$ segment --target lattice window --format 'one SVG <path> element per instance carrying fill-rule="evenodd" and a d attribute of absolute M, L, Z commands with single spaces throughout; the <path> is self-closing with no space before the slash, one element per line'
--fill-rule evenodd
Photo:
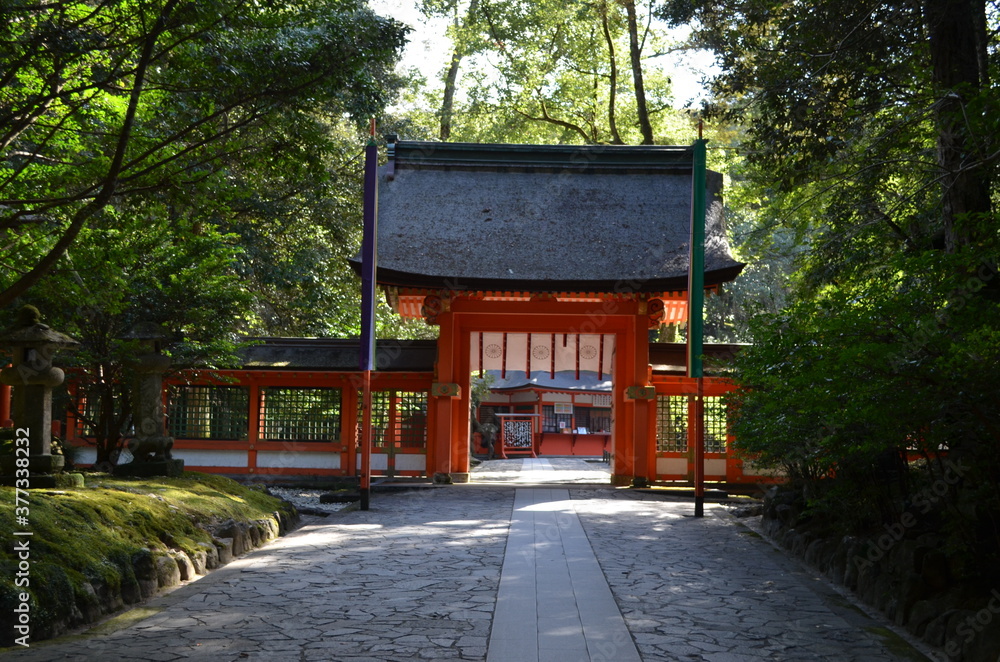
<path fill-rule="evenodd" d="M 657 451 L 662 452 L 688 452 L 688 396 L 669 396 L 659 395 L 657 399 Z M 726 453 L 726 446 L 728 426 L 726 405 L 721 397 L 705 397 L 705 451 L 711 453 Z"/>
<path fill-rule="evenodd" d="M 426 446 L 427 434 L 427 392 L 410 392 L 396 391 L 394 426 L 396 439 L 402 448 L 422 448 Z"/>
<path fill-rule="evenodd" d="M 595 407 L 590 409 L 590 423 L 589 432 L 593 433 L 606 432 L 611 432 L 611 408 Z"/>
<path fill-rule="evenodd" d="M 705 397 L 705 451 L 713 453 L 726 453 L 726 446 L 728 427 L 728 421 L 727 417 L 728 409 L 722 397 Z"/>
<path fill-rule="evenodd" d="M 119 430 L 103 430 L 104 437 L 111 437 L 117 434 L 124 438 L 134 436 L 134 429 L 131 415 L 122 419 L 117 415 L 131 396 L 127 389 L 118 384 L 114 384 L 108 392 L 106 385 L 102 385 L 91 388 L 81 388 L 77 397 L 76 406 L 81 415 L 79 419 L 83 429 L 83 437 L 97 437 L 98 431 L 95 426 L 103 424 L 107 426 L 115 427 L 115 422 L 120 421 Z M 101 399 L 110 395 L 113 401 L 112 408 L 113 415 L 102 422 L 101 417 Z M 93 421 L 95 425 L 90 425 L 87 421 Z"/>
<path fill-rule="evenodd" d="M 688 399 L 684 396 L 675 396 L 657 395 L 657 452 L 687 452 L 687 435 Z"/>
<path fill-rule="evenodd" d="M 555 412 L 555 407 L 552 405 L 542 405 L 542 431 L 545 432 L 551 433 L 560 431 L 559 418 Z"/>
<path fill-rule="evenodd" d="M 259 426 L 261 440 L 295 442 L 339 442 L 341 415 L 341 390 L 336 388 L 309 388 L 261 387 Z"/>
<path fill-rule="evenodd" d="M 591 428 L 590 413 L 590 407 L 574 407 L 573 412 L 573 428 L 574 432 L 581 428 L 586 429 L 589 433 Z"/>
<path fill-rule="evenodd" d="M 242 440 L 247 439 L 249 416 L 249 393 L 247 388 L 231 386 L 175 386 L 170 388 L 168 427 L 170 437 L 185 439 Z"/>
<path fill-rule="evenodd" d="M 413 391 L 372 391 L 372 410 L 373 446 L 377 448 L 385 448 L 387 443 L 397 444 L 402 448 L 422 448 L 426 447 L 427 431 L 427 391 Z M 358 444 L 361 440 L 363 412 L 359 406 L 358 415 Z M 362 396 L 359 391 L 359 403 Z"/>
<path fill-rule="evenodd" d="M 371 411 L 372 443 L 374 448 L 384 448 L 386 434 L 389 424 L 392 391 L 371 391 Z M 363 418 L 363 407 L 362 394 L 359 390 L 358 399 L 359 404 L 358 411 L 357 441 L 360 445 L 363 430 L 362 426 Z"/>
<path fill-rule="evenodd" d="M 575 406 L 573 410 L 574 412 L 574 431 L 581 429 L 586 429 L 588 433 L 610 432 L 611 428 L 611 412 L 610 408 L 588 407 Z"/>

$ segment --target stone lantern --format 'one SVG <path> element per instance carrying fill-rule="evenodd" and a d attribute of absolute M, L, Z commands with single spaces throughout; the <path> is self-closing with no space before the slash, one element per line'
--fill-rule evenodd
<path fill-rule="evenodd" d="M 52 389 L 64 382 L 64 371 L 52 365 L 53 355 L 60 349 L 75 349 L 80 344 L 76 340 L 41 323 L 39 311 L 34 306 L 24 306 L 19 312 L 15 324 L 0 334 L 0 346 L 9 349 L 12 354 L 12 365 L 0 371 L 0 382 L 13 387 L 12 418 L 17 429 L 26 430 L 29 441 L 29 468 L 32 473 L 50 474 L 62 470 L 64 457 L 51 455 L 52 417 Z"/>
<path fill-rule="evenodd" d="M 142 351 L 130 364 L 135 374 L 132 392 L 132 408 L 135 436 L 128 441 L 127 447 L 133 458 L 130 463 L 119 465 L 113 470 L 116 475 L 165 475 L 174 476 L 183 473 L 183 460 L 173 460 L 171 453 L 174 440 L 166 434 L 163 400 L 163 374 L 170 368 L 170 358 L 161 352 L 161 344 L 170 338 L 169 333 L 156 323 L 139 321 L 121 339 L 139 341 Z"/>

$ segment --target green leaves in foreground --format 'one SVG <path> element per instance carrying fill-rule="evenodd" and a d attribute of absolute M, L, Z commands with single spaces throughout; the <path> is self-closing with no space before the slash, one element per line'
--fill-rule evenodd
<path fill-rule="evenodd" d="M 930 253 L 920 256 L 899 256 L 866 282 L 850 287 L 830 288 L 813 299 L 802 299 L 780 314 L 759 317 L 755 322 L 758 342 L 736 357 L 738 391 L 729 398 L 735 406 L 734 430 L 737 450 L 765 464 L 784 468 L 793 480 L 806 482 L 816 500 L 813 505 L 847 527 L 870 527 L 891 520 L 909 507 L 921 484 L 933 484 L 951 475 L 945 460 L 965 466 L 960 481 L 950 481 L 935 506 L 939 514 L 949 510 L 954 536 L 949 543 L 975 560 L 1000 557 L 1000 489 L 1000 386 L 994 377 L 1000 372 L 1000 314 L 997 295 L 1000 279 L 988 255 Z"/>

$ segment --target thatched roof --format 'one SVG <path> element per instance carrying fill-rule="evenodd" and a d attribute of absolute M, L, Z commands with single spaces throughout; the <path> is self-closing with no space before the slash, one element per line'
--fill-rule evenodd
<path fill-rule="evenodd" d="M 533 291 L 621 291 L 658 291 L 687 289 L 692 166 L 690 147 L 667 147 L 494 145 L 451 143 L 398 142 L 390 145 L 389 163 L 380 168 L 378 206 L 378 283 L 385 285 L 440 288 Z M 720 174 L 708 172 L 705 286 L 733 280 L 743 266 L 732 258 L 723 227 Z"/>
<path fill-rule="evenodd" d="M 257 343 L 242 350 L 242 368 L 246 370 L 306 370 L 329 371 L 357 371 L 359 363 L 359 341 L 355 339 L 291 338 L 270 337 L 249 339 Z M 400 371 L 429 372 L 433 370 L 436 353 L 436 342 L 432 340 L 394 340 L 384 339 L 377 341 L 376 350 L 378 369 L 384 371 Z"/>

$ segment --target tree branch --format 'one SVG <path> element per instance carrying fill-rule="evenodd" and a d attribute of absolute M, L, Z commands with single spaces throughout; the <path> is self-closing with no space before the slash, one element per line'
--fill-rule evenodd
<path fill-rule="evenodd" d="M 163 7 L 151 31 L 147 36 L 136 69 L 135 80 L 113 157 L 102 185 L 94 199 L 75 213 L 69 225 L 51 250 L 39 260 L 37 264 L 0 294 L 0 308 L 9 305 L 43 277 L 63 255 L 92 216 L 105 207 L 114 195 L 132 133 L 148 66 L 152 58 L 156 42 L 166 26 L 166 20 L 176 7 L 179 0 L 168 0 Z"/>
<path fill-rule="evenodd" d="M 538 101 L 542 112 L 542 117 L 535 117 L 519 109 L 515 109 L 515 112 L 529 120 L 536 121 L 542 121 L 566 128 L 579 134 L 587 144 L 593 144 L 594 142 L 584 129 L 577 125 L 566 121 L 557 119 L 550 116 L 544 102 Z"/>

